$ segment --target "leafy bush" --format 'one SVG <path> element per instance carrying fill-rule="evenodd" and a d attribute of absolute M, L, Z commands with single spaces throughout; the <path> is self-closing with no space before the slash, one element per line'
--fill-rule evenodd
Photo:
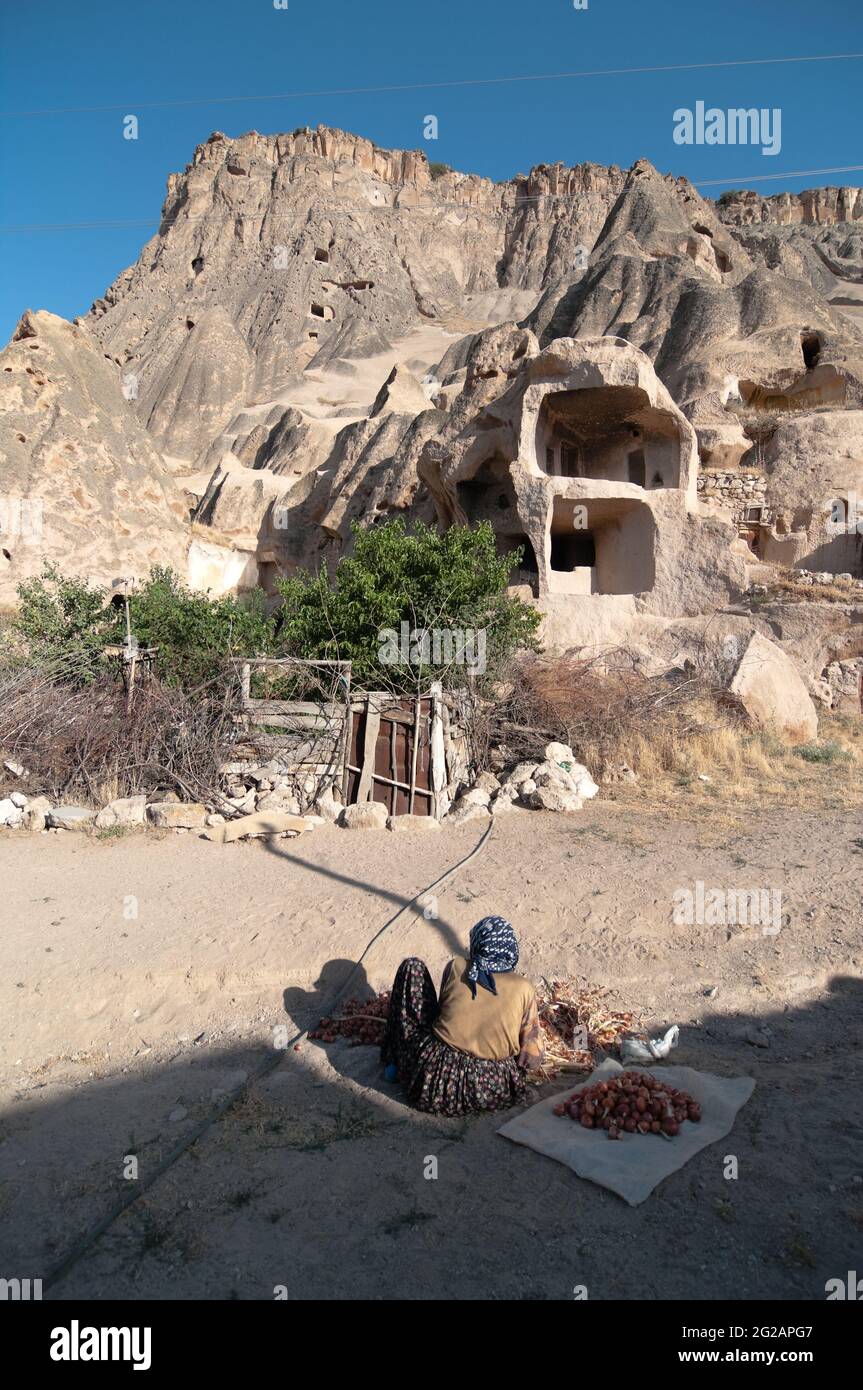
<path fill-rule="evenodd" d="M 19 609 L 12 625 L 13 633 L 26 644 L 31 659 L 37 663 L 60 662 L 82 683 L 89 683 L 98 675 L 101 649 L 109 639 L 108 633 L 115 620 L 114 615 L 105 611 L 106 590 L 89 585 L 85 580 L 64 577 L 52 564 L 46 564 L 40 577 L 24 582 L 17 587 Z"/>
<path fill-rule="evenodd" d="M 445 163 L 439 162 L 430 162 L 429 167 L 430 174 L 433 180 L 438 180 L 451 170 L 449 166 Z"/>
<path fill-rule="evenodd" d="M 401 518 L 367 529 L 353 525 L 354 551 L 339 562 L 332 585 L 326 574 L 294 576 L 277 584 L 283 599 L 279 637 L 280 647 L 286 654 L 308 659 L 351 659 L 354 681 L 383 688 L 410 690 L 425 688 L 435 678 L 451 686 L 464 685 L 468 673 L 493 676 L 508 656 L 520 648 L 535 646 L 539 615 L 524 602 L 505 594 L 510 574 L 521 554 L 498 556 L 492 526 L 452 527 L 442 534 L 419 522 L 410 533 Z M 446 639 L 460 632 L 475 635 L 460 659 Z M 479 663 L 478 634 L 482 639 L 482 659 Z"/>
<path fill-rule="evenodd" d="M 130 600 L 133 633 L 141 645 L 158 647 L 157 672 L 168 685 L 191 688 L 213 680 L 224 670 L 229 656 L 267 655 L 272 650 L 276 622 L 266 614 L 264 592 L 256 590 L 248 599 L 226 596 L 216 599 L 190 591 L 171 570 L 156 567 Z M 107 644 L 125 641 L 125 616 L 123 608 L 106 607 L 107 590 L 78 579 L 64 577 L 53 565 L 46 565 L 39 577 L 18 585 L 19 610 L 14 623 L 15 634 L 25 642 L 30 662 L 62 665 L 66 679 L 89 685 L 105 670 L 101 652 Z"/>
<path fill-rule="evenodd" d="M 269 655 L 273 649 L 276 622 L 266 612 L 266 600 L 263 591 L 256 590 L 241 599 L 228 595 L 216 599 L 190 591 L 171 570 L 155 567 L 142 587 L 131 596 L 132 628 L 141 645 L 158 647 L 157 669 L 163 682 L 188 688 L 213 680 L 225 669 L 229 656 Z"/>

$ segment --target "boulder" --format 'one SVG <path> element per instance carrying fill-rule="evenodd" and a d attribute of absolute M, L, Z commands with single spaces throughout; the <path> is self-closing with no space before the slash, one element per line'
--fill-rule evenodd
<path fill-rule="evenodd" d="M 343 828 L 364 830 L 371 829 L 382 829 L 386 827 L 388 816 L 387 807 L 382 803 L 371 801 L 367 801 L 344 807 L 339 818 L 339 823 Z"/>
<path fill-rule="evenodd" d="M 575 812 L 583 809 L 583 800 L 572 791 L 561 785 L 551 782 L 540 786 L 526 799 L 532 809 L 559 812 Z"/>
<path fill-rule="evenodd" d="M 478 775 L 473 784 L 473 789 L 477 789 L 485 791 L 491 796 L 498 792 L 500 785 L 497 777 L 490 771 L 483 771 Z"/>
<path fill-rule="evenodd" d="M 15 806 L 21 810 L 25 809 L 28 803 L 28 798 L 22 792 L 12 792 L 9 798 Z"/>
<path fill-rule="evenodd" d="M 52 804 L 49 798 L 44 796 L 29 799 L 23 814 L 24 820 L 24 828 L 31 833 L 40 833 L 46 829 L 47 819 Z"/>
<path fill-rule="evenodd" d="M 551 742 L 546 747 L 544 751 L 544 761 L 549 761 L 565 765 L 567 771 L 576 760 L 572 748 L 568 745 L 558 742 Z"/>
<path fill-rule="evenodd" d="M 11 798 L 0 799 L 0 826 L 5 826 L 11 828 L 15 828 L 23 823 L 23 814 L 20 808 L 13 802 Z"/>
<path fill-rule="evenodd" d="M 95 818 L 95 826 L 100 829 L 122 826 L 127 827 L 145 824 L 146 818 L 146 795 L 136 795 L 131 797 L 118 799 L 111 802 L 99 811 Z"/>
<path fill-rule="evenodd" d="M 399 833 L 415 831 L 439 831 L 441 827 L 439 822 L 432 816 L 424 816 L 413 814 L 403 814 L 388 817 L 387 828 L 394 833 Z"/>
<path fill-rule="evenodd" d="M 445 818 L 445 825 L 450 826 L 460 825 L 473 820 L 487 820 L 491 816 L 487 805 L 476 802 L 469 802 L 463 797 L 457 801 L 455 805 Z"/>
<path fill-rule="evenodd" d="M 297 797 L 286 791 L 279 790 L 267 791 L 262 795 L 257 796 L 255 810 L 260 811 L 273 811 L 296 815 L 300 814 L 300 805 Z"/>
<path fill-rule="evenodd" d="M 314 813 L 324 821 L 329 822 L 336 822 L 341 814 L 343 807 L 341 802 L 336 801 L 331 788 L 328 788 L 318 796 L 314 803 Z"/>
<path fill-rule="evenodd" d="M 538 765 L 537 761 L 531 762 L 520 762 L 513 768 L 502 778 L 501 783 L 502 787 L 513 786 L 518 787 L 532 776 Z"/>
<path fill-rule="evenodd" d="M 184 829 L 195 829 L 202 828 L 206 825 L 208 813 L 206 807 L 199 803 L 158 802 L 150 804 L 147 809 L 149 819 L 152 824 L 161 828 Z"/>
<path fill-rule="evenodd" d="M 457 805 L 476 805 L 484 807 L 488 806 L 491 798 L 488 790 L 478 785 L 474 785 L 457 799 Z"/>
<path fill-rule="evenodd" d="M 727 686 L 729 696 L 744 709 L 754 725 L 774 729 L 792 743 L 810 742 L 817 737 L 818 721 L 816 709 L 802 676 L 789 657 L 779 646 L 757 633 L 753 633 L 746 644 Z"/>
<path fill-rule="evenodd" d="M 52 807 L 46 817 L 47 823 L 50 828 L 63 829 L 74 831 L 87 831 L 91 827 L 96 814 L 93 809 L 73 805 Z"/>

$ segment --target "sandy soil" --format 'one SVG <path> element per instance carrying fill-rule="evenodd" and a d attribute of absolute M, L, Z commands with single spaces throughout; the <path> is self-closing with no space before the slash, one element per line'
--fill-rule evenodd
<path fill-rule="evenodd" d="M 422 954 L 436 975 L 474 921 L 490 911 L 506 914 L 519 930 L 527 976 L 575 975 L 610 987 L 615 1003 L 643 1010 L 650 1025 L 682 1024 L 676 1061 L 726 1075 L 752 1075 L 758 1086 L 728 1139 L 702 1153 L 637 1209 L 498 1135 L 499 1116 L 443 1121 L 412 1113 L 380 1075 L 374 1050 L 302 1043 L 233 1107 L 108 1230 L 57 1287 L 53 1297 L 263 1299 L 283 1284 L 291 1298 L 567 1299 L 582 1284 L 591 1298 L 822 1299 L 826 1280 L 860 1267 L 863 1200 L 860 1087 L 863 841 L 859 811 L 770 811 L 758 817 L 705 807 L 685 815 L 604 798 L 573 818 L 517 812 L 499 822 L 483 851 L 442 890 L 431 921 L 412 909 L 371 950 L 361 979 L 383 988 L 404 954 Z M 369 940 L 401 905 L 476 845 L 482 825 L 434 834 L 319 830 L 298 840 L 218 847 L 193 836 L 138 834 L 100 841 L 69 835 L 0 837 L 3 924 L 0 1194 L 5 1277 L 39 1278 L 90 1224 L 127 1194 L 126 1155 L 146 1174 L 237 1084 L 273 1057 L 274 1038 L 315 1022 Z M 673 925 L 673 893 L 698 881 L 710 887 L 780 889 L 784 924 L 777 937 L 750 926 Z M 736 1181 L 723 1177 L 726 1154 L 740 1165 Z M 424 1179 L 425 1159 L 438 1158 L 438 1179 Z"/>

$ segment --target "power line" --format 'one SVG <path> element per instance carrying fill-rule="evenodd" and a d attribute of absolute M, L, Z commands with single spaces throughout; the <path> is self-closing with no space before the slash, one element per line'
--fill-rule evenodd
<path fill-rule="evenodd" d="M 321 209 L 326 218 L 349 215 L 355 208 L 370 212 L 405 212 L 453 209 L 496 215 L 501 212 L 513 213 L 525 205 L 533 205 L 543 202 L 577 205 L 602 196 L 597 190 L 586 190 L 577 195 L 542 194 L 526 195 L 500 207 L 479 208 L 470 203 L 442 201 L 402 206 L 357 202 Z M 0 226 L 0 233 L 38 233 L 42 232 L 140 228 L 154 226 L 154 217 L 136 219 L 12 225 Z M 736 176 L 719 179 L 685 179 L 694 187 L 724 186 L 736 183 L 747 184 L 840 173 L 863 172 L 862 165 L 838 166 L 758 175 Z M 220 218 L 208 212 L 184 218 L 183 222 L 231 223 L 266 219 L 271 223 L 277 223 L 289 214 L 278 215 L 265 210 L 254 214 L 233 213 Z M 402 191 L 404 185 L 399 185 L 396 191 Z"/>
<path fill-rule="evenodd" d="M 543 82 L 599 77 L 623 76 L 742 67 L 863 60 L 863 53 L 839 54 L 729 60 L 675 64 L 494 77 L 443 80 L 414 83 L 285 92 L 272 94 L 178 99 L 92 106 L 48 108 L 0 112 L 0 118 L 11 118 L 92 113 L 123 112 L 208 105 L 254 103 L 346 96 L 391 94 L 402 92 L 439 90 L 520 83 Z"/>

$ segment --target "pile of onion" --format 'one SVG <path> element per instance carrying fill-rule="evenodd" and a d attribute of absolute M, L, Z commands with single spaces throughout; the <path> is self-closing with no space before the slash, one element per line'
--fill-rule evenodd
<path fill-rule="evenodd" d="M 678 1090 L 648 1074 L 635 1071 L 626 1071 L 616 1076 L 573 1092 L 569 1100 L 554 1106 L 553 1114 L 568 1117 L 588 1129 L 605 1129 L 608 1139 L 620 1139 L 624 1133 L 660 1134 L 668 1138 L 676 1137 L 685 1121 L 696 1123 L 701 1120 L 701 1105 L 684 1091 Z"/>
<path fill-rule="evenodd" d="M 350 1038 L 351 1046 L 370 1045 L 380 1046 L 383 1040 L 390 999 L 389 993 L 385 991 L 371 1000 L 352 998 L 340 1006 L 338 1016 L 321 1018 L 315 1030 L 309 1032 L 309 1038 L 327 1043 L 335 1042 L 338 1036 Z"/>

